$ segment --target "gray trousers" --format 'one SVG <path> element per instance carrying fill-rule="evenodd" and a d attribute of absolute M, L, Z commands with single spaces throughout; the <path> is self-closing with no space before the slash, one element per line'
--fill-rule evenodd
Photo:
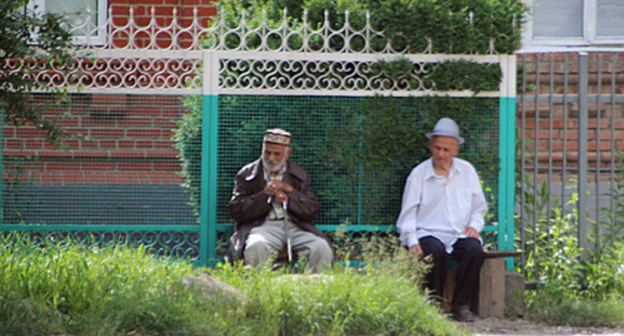
<path fill-rule="evenodd" d="M 287 239 L 290 238 L 293 253 L 295 253 L 299 259 L 307 261 L 306 270 L 315 273 L 322 271 L 331 265 L 333 257 L 333 252 L 326 240 L 311 233 L 303 230 L 293 223 L 287 220 L 267 220 L 263 225 L 256 227 L 251 230 L 246 242 L 246 247 L 244 253 L 245 264 L 252 266 L 265 266 L 267 262 L 270 258 L 274 257 L 277 252 L 284 249 L 287 245 Z"/>

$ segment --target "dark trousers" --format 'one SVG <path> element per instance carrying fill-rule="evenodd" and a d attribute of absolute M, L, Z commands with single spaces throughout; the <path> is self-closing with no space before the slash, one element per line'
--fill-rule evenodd
<path fill-rule="evenodd" d="M 478 239 L 469 237 L 460 239 L 453 245 L 453 251 L 452 256 L 456 259 L 458 264 L 456 272 L 455 287 L 452 302 L 452 306 L 468 305 L 476 284 L 479 278 L 480 269 L 484 261 L 484 254 L 482 245 Z M 425 279 L 425 285 L 433 292 L 431 293 L 437 299 L 442 300 L 446 276 L 446 261 L 447 255 L 443 243 L 436 238 L 428 236 L 420 239 L 419 241 L 425 257 L 431 255 L 433 264 Z"/>

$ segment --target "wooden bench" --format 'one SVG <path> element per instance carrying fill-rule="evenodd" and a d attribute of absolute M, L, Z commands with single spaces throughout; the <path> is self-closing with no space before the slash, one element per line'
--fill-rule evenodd
<path fill-rule="evenodd" d="M 479 281 L 478 285 L 471 300 L 470 309 L 479 316 L 502 316 L 505 314 L 506 298 L 506 260 L 503 258 L 520 256 L 521 251 L 485 251 L 485 260 L 480 272 Z M 449 302 L 451 302 L 455 284 L 455 267 L 448 267 L 444 293 L 445 302 L 444 309 L 450 310 Z"/>

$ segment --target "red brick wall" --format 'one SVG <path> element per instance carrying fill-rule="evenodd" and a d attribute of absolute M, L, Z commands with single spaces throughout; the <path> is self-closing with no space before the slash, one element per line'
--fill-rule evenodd
<path fill-rule="evenodd" d="M 41 94 L 36 96 L 35 103 L 36 108 L 48 108 L 46 114 L 47 118 L 58 118 L 58 124 L 75 137 L 63 141 L 55 147 L 44 140 L 44 133 L 28 126 L 24 126 L 17 128 L 9 126 L 5 127 L 5 162 L 13 166 L 18 162 L 18 166 L 30 172 L 22 178 L 33 178 L 34 184 L 138 183 L 180 183 L 178 154 L 172 135 L 184 111 L 180 96 L 125 95 L 121 94 L 72 94 L 71 105 L 56 106 L 53 96 Z M 5 175 L 15 171 L 8 168 Z"/>
<path fill-rule="evenodd" d="M 47 143 L 44 138 L 45 134 L 29 126 L 16 127 L 6 126 L 5 131 L 5 178 L 18 176 L 35 184 L 140 183 L 181 183 L 178 153 L 171 138 L 177 122 L 184 112 L 179 96 L 157 96 L 112 94 L 73 94 L 71 105 L 57 103 L 52 96 L 41 94 L 35 96 L 34 105 L 41 109 L 47 109 L 45 115 L 49 118 L 59 118 L 58 123 L 77 138 L 62 141 L 59 149 Z M 176 24 L 182 28 L 190 26 L 195 15 L 202 27 L 206 27 L 217 12 L 214 0 L 108 0 L 115 26 L 126 25 L 130 19 L 130 7 L 135 23 L 139 26 L 146 26 L 153 20 L 165 30 L 169 25 Z M 112 36 L 114 47 L 125 47 L 129 42 L 129 34 L 117 33 Z M 158 35 L 157 43 L 160 48 L 167 48 L 173 43 L 172 36 L 164 33 Z M 140 33 L 133 36 L 133 41 L 140 47 L 149 42 L 148 35 Z M 186 47 L 192 36 L 182 34 L 177 41 L 180 47 Z M 173 22 L 174 9 L 179 21 Z"/>

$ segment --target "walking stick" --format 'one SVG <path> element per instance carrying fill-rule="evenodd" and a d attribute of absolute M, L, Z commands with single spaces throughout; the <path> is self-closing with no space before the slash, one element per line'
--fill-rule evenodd
<path fill-rule="evenodd" d="M 293 267 L 292 266 L 293 259 L 292 250 L 292 246 L 291 239 L 288 234 L 289 233 L 286 233 L 287 253 L 289 266 Z M 287 203 L 285 200 L 282 204 L 284 213 L 284 227 L 286 227 L 288 219 L 287 207 Z"/>

